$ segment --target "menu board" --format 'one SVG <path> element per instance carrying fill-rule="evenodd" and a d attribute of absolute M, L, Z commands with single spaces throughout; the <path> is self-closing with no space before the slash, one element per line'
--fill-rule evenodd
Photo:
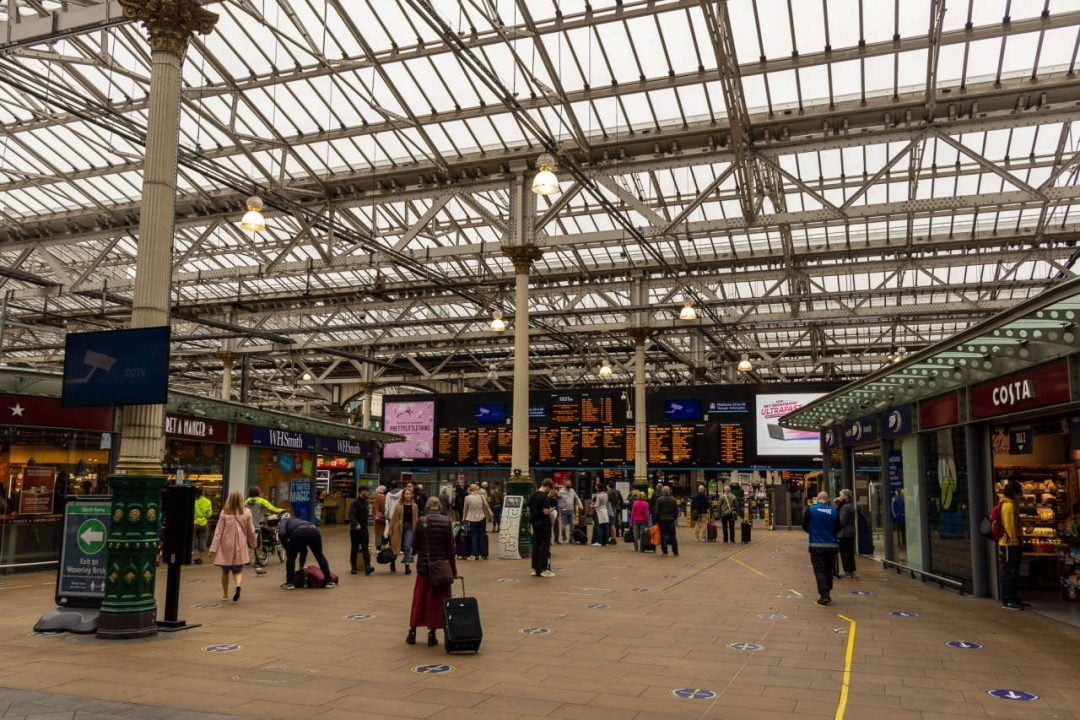
<path fill-rule="evenodd" d="M 498 429 L 496 451 L 496 456 L 498 464 L 503 465 L 510 465 L 512 461 L 512 429 L 503 427 Z"/>
<path fill-rule="evenodd" d="M 458 443 L 458 433 L 456 428 L 439 428 L 437 439 L 437 459 L 440 464 L 448 465 L 452 465 L 456 464 Z"/>
<path fill-rule="evenodd" d="M 555 465 L 559 463 L 559 458 L 560 436 L 559 428 L 553 428 L 546 427 L 538 429 L 538 439 L 537 452 L 535 456 L 538 465 L 543 466 Z"/>
<path fill-rule="evenodd" d="M 583 427 L 580 431 L 580 461 L 583 465 L 592 466 L 600 466 L 604 461 L 604 442 L 605 438 L 604 429 L 593 427 Z"/>
<path fill-rule="evenodd" d="M 581 421 L 581 399 L 575 395 L 555 395 L 551 400 L 551 404 L 549 418 L 551 422 L 557 425 L 575 425 Z"/>
<path fill-rule="evenodd" d="M 609 424 L 613 422 L 614 408 L 614 399 L 609 396 L 592 397 L 590 396 L 582 396 L 580 403 L 580 422 L 584 424 Z"/>
<path fill-rule="evenodd" d="M 558 464 L 563 465 L 574 465 L 579 463 L 579 453 L 581 442 L 581 428 L 575 427 L 565 427 L 560 429 L 559 434 L 560 438 L 558 454 Z"/>
<path fill-rule="evenodd" d="M 667 465 L 671 464 L 672 446 L 672 436 L 671 427 L 667 426 L 648 426 L 648 464 Z"/>
<path fill-rule="evenodd" d="M 689 465 L 693 463 L 695 456 L 695 433 L 697 429 L 694 425 L 681 425 L 671 425 L 670 456 L 670 463 L 677 465 Z"/>
<path fill-rule="evenodd" d="M 726 466 L 737 466 L 745 463 L 745 430 L 741 424 L 720 424 L 718 428 L 719 436 L 719 463 Z"/>
<path fill-rule="evenodd" d="M 458 428 L 458 443 L 456 459 L 456 465 L 474 465 L 477 461 L 477 436 L 478 430 L 475 428 Z"/>
<path fill-rule="evenodd" d="M 498 428 L 486 427 L 476 429 L 476 465 L 494 465 L 497 461 Z"/>

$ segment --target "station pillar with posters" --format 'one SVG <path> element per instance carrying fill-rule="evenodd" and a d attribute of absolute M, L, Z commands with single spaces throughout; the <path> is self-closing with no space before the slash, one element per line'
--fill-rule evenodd
<path fill-rule="evenodd" d="M 119 0 L 125 16 L 143 23 L 153 52 L 135 283 L 132 307 L 131 328 L 169 326 L 169 299 L 175 214 L 181 66 L 190 38 L 194 33 L 209 34 L 219 16 L 202 8 L 199 0 L 175 0 L 171 2 Z M 135 405 L 124 408 L 121 430 L 120 453 L 115 474 L 108 478 L 113 491 L 112 528 L 107 546 L 108 553 L 105 595 L 97 635 L 104 638 L 136 638 L 156 634 L 155 562 L 161 493 L 165 480 L 161 465 L 164 454 L 164 407 L 160 405 Z"/>

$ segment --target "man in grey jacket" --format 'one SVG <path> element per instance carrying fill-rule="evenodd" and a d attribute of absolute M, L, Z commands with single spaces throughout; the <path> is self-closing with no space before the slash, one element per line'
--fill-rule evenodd
<path fill-rule="evenodd" d="M 584 507 L 573 486 L 567 483 L 559 490 L 557 503 L 558 519 L 558 531 L 556 535 L 556 542 L 567 543 L 572 542 L 572 533 L 574 525 L 575 510 L 579 511 Z"/>

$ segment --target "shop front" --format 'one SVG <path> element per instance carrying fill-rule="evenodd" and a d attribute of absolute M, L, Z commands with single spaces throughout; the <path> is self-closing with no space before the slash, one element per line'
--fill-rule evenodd
<path fill-rule="evenodd" d="M 229 465 L 229 424 L 221 421 L 168 413 L 165 419 L 166 448 L 162 467 L 170 483 L 198 485 L 211 501 L 215 515 L 220 511 L 225 499 L 226 476 Z"/>
<path fill-rule="evenodd" d="M 236 426 L 236 444 L 248 446 L 248 487 L 257 486 L 264 497 L 277 506 L 287 509 L 296 517 L 307 520 L 314 520 L 314 511 L 316 463 L 316 435 L 266 427 L 240 424 Z"/>
<path fill-rule="evenodd" d="M 371 443 L 348 439 L 319 436 L 317 440 L 316 496 L 321 508 L 321 521 L 328 524 L 346 523 L 349 504 L 357 497 L 359 485 L 378 486 L 378 476 L 368 472 L 372 466 L 373 448 Z"/>

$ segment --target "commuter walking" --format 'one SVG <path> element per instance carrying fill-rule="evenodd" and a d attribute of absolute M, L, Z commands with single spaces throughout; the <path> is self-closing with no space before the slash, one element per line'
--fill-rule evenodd
<path fill-rule="evenodd" d="M 642 537 L 648 532 L 649 524 L 649 504 L 644 495 L 641 491 L 634 491 L 631 495 L 632 501 L 630 515 L 630 522 L 635 551 L 640 551 L 642 548 Z"/>
<path fill-rule="evenodd" d="M 286 580 L 281 587 L 288 590 L 295 588 L 293 581 L 297 570 L 296 563 L 298 558 L 300 570 L 305 567 L 309 549 L 313 555 L 326 581 L 325 587 L 330 588 L 337 587 L 333 581 L 328 562 L 322 550 L 322 538 L 319 529 L 309 522 L 290 517 L 280 521 L 278 525 L 278 534 L 286 553 Z"/>
<path fill-rule="evenodd" d="M 351 574 L 358 574 L 357 556 L 359 551 L 362 555 L 365 575 L 373 574 L 374 570 L 372 565 L 369 545 L 370 541 L 368 528 L 369 516 L 369 491 L 366 486 L 359 489 L 359 496 L 351 503 L 348 514 L 350 527 L 350 540 L 351 544 L 349 560 L 350 560 Z"/>
<path fill-rule="evenodd" d="M 202 486 L 195 486 L 194 515 L 194 542 L 197 556 L 194 560 L 194 564 L 202 564 L 206 558 L 206 554 L 209 544 L 209 521 L 212 515 L 212 503 L 205 495 Z"/>
<path fill-rule="evenodd" d="M 593 546 L 602 547 L 608 545 L 608 540 L 610 528 L 610 509 L 607 492 L 601 487 L 599 491 L 594 496 L 591 503 L 594 513 L 595 525 Z"/>
<path fill-rule="evenodd" d="M 855 578 L 856 562 L 856 511 L 850 489 L 842 489 L 839 494 L 837 507 L 839 524 L 838 539 L 839 554 L 845 575 L 850 578 Z"/>
<path fill-rule="evenodd" d="M 229 600 L 229 579 L 230 573 L 235 580 L 235 587 L 232 597 L 234 603 L 240 599 L 243 567 L 250 561 L 250 550 L 257 543 L 251 513 L 244 506 L 244 500 L 240 492 L 234 492 L 229 495 L 218 521 L 209 553 L 215 556 L 213 563 L 221 568 L 222 600 Z"/>
<path fill-rule="evenodd" d="M 384 539 L 386 527 L 386 494 L 387 488 L 383 485 L 379 485 L 376 490 L 376 494 L 372 504 L 373 528 L 376 541 L 376 550 L 381 549 Z"/>
<path fill-rule="evenodd" d="M 623 511 L 625 507 L 625 501 L 614 481 L 609 482 L 607 491 L 609 508 L 609 512 L 611 523 L 611 529 L 609 533 L 609 543 L 615 543 L 622 534 L 623 530 Z"/>
<path fill-rule="evenodd" d="M 489 504 L 492 514 L 492 528 L 497 534 L 500 530 L 503 499 L 503 492 L 498 488 L 493 487 L 489 491 Z"/>
<path fill-rule="evenodd" d="M 478 560 L 482 557 L 486 558 L 488 554 L 485 548 L 486 542 L 486 524 L 492 514 L 485 495 L 475 483 L 469 486 L 469 493 L 466 497 L 463 508 L 463 521 L 468 529 L 469 547 L 469 559 Z"/>
<path fill-rule="evenodd" d="M 541 483 L 539 489 L 530 496 L 528 507 L 533 534 L 531 564 L 533 576 L 554 577 L 555 573 L 549 569 L 553 518 L 556 512 L 557 501 L 553 488 L 553 482 L 549 479 L 544 479 Z"/>
<path fill-rule="evenodd" d="M 1003 533 L 998 541 L 1000 556 L 1000 588 L 1002 607 L 1009 610 L 1023 610 L 1027 605 L 1018 596 L 1017 585 L 1022 555 L 1017 508 L 1017 501 L 1022 497 L 1022 485 L 1014 479 L 1008 479 L 1004 485 L 999 510 L 1000 523 Z"/>
<path fill-rule="evenodd" d="M 401 492 L 399 500 L 393 504 L 384 541 L 388 541 L 396 559 L 390 562 L 390 573 L 396 573 L 396 561 L 398 553 L 402 554 L 402 560 L 405 570 L 405 575 L 410 575 L 413 556 L 413 549 L 414 531 L 420 518 L 420 512 L 410 488 L 406 488 Z"/>
<path fill-rule="evenodd" d="M 809 550 L 819 596 L 817 605 L 828 605 L 831 601 L 831 592 L 833 585 L 833 572 L 838 546 L 839 515 L 837 509 L 829 503 L 827 492 L 822 492 L 818 494 L 816 503 L 808 507 L 803 517 L 802 526 L 809 536 Z"/>
<path fill-rule="evenodd" d="M 704 484 L 699 484 L 696 492 L 691 499 L 690 512 L 691 510 L 691 520 L 694 526 L 694 536 L 697 541 L 707 540 L 707 527 L 711 517 L 711 504 Z"/>
<path fill-rule="evenodd" d="M 428 500 L 425 514 L 419 521 L 416 539 L 417 555 L 417 570 L 410 613 L 409 630 L 406 639 L 407 644 L 415 644 L 417 626 L 428 627 L 427 646 L 437 646 L 436 630 L 445 629 L 444 618 L 444 605 L 451 595 L 451 584 L 458 575 L 456 565 L 456 552 L 451 520 L 443 512 L 439 498 L 433 497 Z"/>
<path fill-rule="evenodd" d="M 557 499 L 558 521 L 558 533 L 557 542 L 568 543 L 572 542 L 572 536 L 574 525 L 575 515 L 583 509 L 583 504 L 572 485 L 568 481 L 558 492 Z"/>
<path fill-rule="evenodd" d="M 672 495 L 670 486 L 662 486 L 661 495 L 655 500 L 654 515 L 659 526 L 661 538 L 661 550 L 664 555 L 668 555 L 668 546 L 671 546 L 673 556 L 678 557 L 678 543 L 676 535 L 676 522 L 678 515 L 678 505 L 676 500 Z"/>
<path fill-rule="evenodd" d="M 735 523 L 737 514 L 737 499 L 731 490 L 730 485 L 724 485 L 722 493 L 718 499 L 717 508 L 722 527 L 723 542 L 728 543 L 736 543 L 735 528 Z"/>

